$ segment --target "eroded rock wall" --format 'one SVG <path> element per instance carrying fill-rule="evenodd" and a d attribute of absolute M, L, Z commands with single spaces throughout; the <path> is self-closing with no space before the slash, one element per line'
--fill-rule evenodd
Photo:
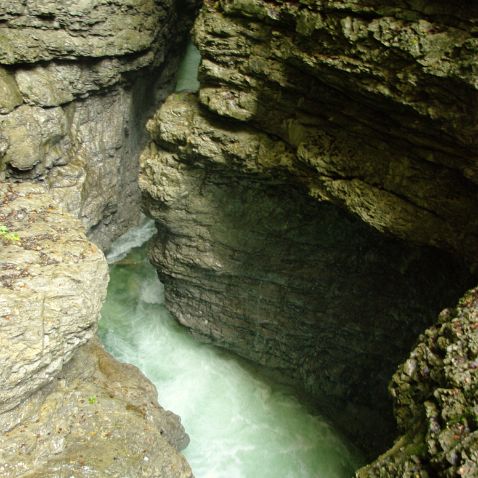
<path fill-rule="evenodd" d="M 311 195 L 343 206 L 380 231 L 392 233 L 402 238 L 451 250 L 475 263 L 478 256 L 477 181 L 477 41 L 478 7 L 472 2 L 438 2 L 404 1 L 384 2 L 379 0 L 275 2 L 259 0 L 206 1 L 195 26 L 195 40 L 202 55 L 200 101 L 218 115 L 248 123 L 286 142 L 296 154 L 291 173 L 305 183 Z"/>
<path fill-rule="evenodd" d="M 68 210 L 81 219 L 91 239 L 103 248 L 138 220 L 140 211 L 137 181 L 139 152 L 144 144 L 144 122 L 154 107 L 171 88 L 178 52 L 191 23 L 195 2 L 140 0 L 85 2 L 57 2 L 29 0 L 25 2 L 9 2 L 2 0 L 0 4 L 0 178 L 12 181 L 32 180 L 47 184 L 53 195 Z"/>
<path fill-rule="evenodd" d="M 330 203 L 319 202 L 307 195 L 301 183 L 293 183 L 285 172 L 266 173 L 271 162 L 288 163 L 293 154 L 286 144 L 254 129 L 235 123 L 228 123 L 201 109 L 195 94 L 176 94 L 169 97 L 148 125 L 154 141 L 141 157 L 142 172 L 140 179 L 146 206 L 157 224 L 159 233 L 151 251 L 151 257 L 166 288 L 166 300 L 169 310 L 200 339 L 225 347 L 272 369 L 285 380 L 293 381 L 312 395 L 321 408 L 368 450 L 381 449 L 393 435 L 394 423 L 386 386 L 398 363 L 405 358 L 416 337 L 434 318 L 441 308 L 453 302 L 471 281 L 465 268 L 440 251 L 406 245 L 401 241 L 384 237 L 358 219 Z"/>
<path fill-rule="evenodd" d="M 275 2 L 260 0 L 205 1 L 194 27 L 194 40 L 202 55 L 198 96 L 178 95 L 169 98 L 149 126 L 153 142 L 143 154 L 141 184 L 149 212 L 156 220 L 160 231 L 151 255 L 166 286 L 166 299 L 173 314 L 203 340 L 209 340 L 297 379 L 369 451 L 376 452 L 390 442 L 393 423 L 386 401 L 386 383 L 397 364 L 405 358 L 418 333 L 431 323 L 441 307 L 452 304 L 473 281 L 465 269 L 475 267 L 478 248 L 477 205 L 477 46 L 478 10 L 471 2 L 383 2 L 379 0 Z"/>

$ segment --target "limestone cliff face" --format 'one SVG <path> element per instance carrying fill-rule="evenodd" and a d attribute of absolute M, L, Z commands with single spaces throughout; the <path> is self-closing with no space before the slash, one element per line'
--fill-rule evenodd
<path fill-rule="evenodd" d="M 227 123 L 200 109 L 195 94 L 176 94 L 169 97 L 148 126 L 155 141 L 141 157 L 142 171 L 140 181 L 147 207 L 158 224 L 159 234 L 150 254 L 166 287 L 167 304 L 172 313 L 199 338 L 233 350 L 241 355 L 274 369 L 284 377 L 297 382 L 311 394 L 322 407 L 367 448 L 382 447 L 394 428 L 386 390 L 388 381 L 398 363 L 406 356 L 416 337 L 445 305 L 453 302 L 470 282 L 468 274 L 446 255 L 430 249 L 408 246 L 397 240 L 383 237 L 370 227 L 331 204 L 317 202 L 285 174 L 267 175 L 264 171 L 275 161 L 287 164 L 293 154 L 285 144 L 261 132 L 235 123 Z"/>
<path fill-rule="evenodd" d="M 477 37 L 478 7 L 472 2 L 411 2 L 403 1 L 385 2 L 381 0 L 273 2 L 258 0 L 206 1 L 195 27 L 195 40 L 202 54 L 200 101 L 219 115 L 248 123 L 281 139 L 291 147 L 295 157 L 290 169 L 293 175 L 306 184 L 311 196 L 344 206 L 380 231 L 389 232 L 408 240 L 438 246 L 466 256 L 473 264 L 478 256 L 477 183 L 477 64 Z"/>
<path fill-rule="evenodd" d="M 150 111 L 170 89 L 176 65 L 175 56 L 191 23 L 195 1 L 153 0 L 111 0 L 68 2 L 29 0 L 14 2 L 0 0 L 0 361 L 0 476 L 157 477 L 191 477 L 191 470 L 179 452 L 189 441 L 177 417 L 159 407 L 154 387 L 137 369 L 120 364 L 107 354 L 94 339 L 99 312 L 107 287 L 107 266 L 102 252 L 85 238 L 84 227 L 90 239 L 103 249 L 139 219 L 138 154 L 144 144 L 144 122 Z"/>
<path fill-rule="evenodd" d="M 119 363 L 103 350 L 94 337 L 108 279 L 108 268 L 102 252 L 87 240 L 79 221 L 57 207 L 52 197 L 38 184 L 25 182 L 0 186 L 0 363 L 0 476 L 8 478 L 34 476 L 50 477 L 71 476 L 79 477 L 106 476 L 121 478 L 128 476 L 187 478 L 192 476 L 190 468 L 178 451 L 187 445 L 188 439 L 177 416 L 158 407 L 156 389 L 135 367 Z"/>
<path fill-rule="evenodd" d="M 299 381 L 368 451 L 383 449 L 391 435 L 393 420 L 387 411 L 386 384 L 397 364 L 405 358 L 418 333 L 431 323 L 441 307 L 452 304 L 472 281 L 460 261 L 427 246 L 435 246 L 476 265 L 478 238 L 476 172 L 477 29 L 478 11 L 470 2 L 383 2 L 378 0 L 275 2 L 260 0 L 205 1 L 194 28 L 194 38 L 202 56 L 199 94 L 171 96 L 148 126 L 153 140 L 143 155 L 140 182 L 149 214 L 158 221 L 159 233 L 151 255 L 166 286 L 166 299 L 173 314 L 197 336 L 233 350 Z"/>
<path fill-rule="evenodd" d="M 82 221 L 93 241 L 104 248 L 136 221 L 139 215 L 139 194 L 137 185 L 138 155 L 144 141 L 143 124 L 151 109 L 168 90 L 175 65 L 174 57 L 190 24 L 194 2 L 139 0 L 67 2 L 42 1 L 11 2 L 0 0 L 0 178 L 15 181 L 28 179 L 46 183 L 52 194 L 59 202 Z"/>

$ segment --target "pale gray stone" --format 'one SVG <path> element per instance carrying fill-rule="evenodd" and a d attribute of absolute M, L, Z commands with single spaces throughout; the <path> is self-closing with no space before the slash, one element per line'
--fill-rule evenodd
<path fill-rule="evenodd" d="M 8 113 L 18 106 L 23 103 L 23 99 L 18 87 L 15 82 L 14 76 L 4 68 L 0 67 L 0 114 Z"/>
<path fill-rule="evenodd" d="M 29 63 L 58 58 L 98 57 L 115 56 L 137 53 L 149 48 L 155 38 L 162 20 L 173 4 L 168 0 L 159 3 L 152 0 L 123 0 L 119 2 L 110 0 L 71 2 L 65 2 L 34 0 L 28 0 L 17 7 L 7 6 L 12 2 L 5 0 L 1 0 L 0 6 L 2 25 L 0 29 L 0 62 L 4 64 Z"/>
<path fill-rule="evenodd" d="M 3 424 L 9 418 L 23 417 L 21 423 L 11 422 L 6 432 L 0 435 L 0 475 L 6 477 L 80 478 L 105 477 L 121 478 L 130 477 L 155 478 L 192 478 L 192 473 L 185 459 L 178 451 L 186 446 L 189 440 L 177 416 L 158 406 L 156 388 L 136 367 L 118 362 L 103 350 L 98 340 L 94 339 L 76 351 L 72 359 L 66 364 L 53 382 L 32 395 L 13 411 L 0 416 Z"/>
<path fill-rule="evenodd" d="M 17 108 L 10 114 L 4 117 L 0 116 L 0 125 L 2 129 L 2 133 L 9 145 L 4 154 L 3 162 L 20 171 L 30 170 L 38 165 L 33 175 L 39 175 L 56 164 L 66 163 L 69 149 L 69 138 L 67 137 L 68 121 L 66 116 L 61 108 L 46 109 L 24 105 Z"/>
<path fill-rule="evenodd" d="M 149 51 L 139 57 L 129 60 L 113 58 L 99 60 L 85 64 L 78 62 L 66 62 L 62 63 L 54 62 L 49 63 L 45 66 L 25 67 L 16 70 L 15 76 L 19 89 L 27 103 L 47 107 L 63 105 L 77 98 L 81 98 L 119 83 L 124 83 L 123 73 L 138 70 L 152 63 L 154 59 L 153 53 Z"/>
<path fill-rule="evenodd" d="M 0 413 L 9 410 L 20 404 L 36 390 L 53 380 L 78 347 L 88 341 L 95 333 L 99 313 L 106 291 L 108 271 L 105 259 L 100 250 L 87 241 L 80 222 L 68 214 L 59 210 L 52 198 L 45 193 L 45 188 L 28 183 L 13 185 L 3 183 L 0 187 L 0 223 L 11 233 L 17 234 L 18 238 L 2 235 L 0 253 L 0 361 L 2 365 L 0 372 Z"/>

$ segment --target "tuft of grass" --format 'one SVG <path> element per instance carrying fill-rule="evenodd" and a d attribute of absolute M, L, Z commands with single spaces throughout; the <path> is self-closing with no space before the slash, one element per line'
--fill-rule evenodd
<path fill-rule="evenodd" d="M 10 231 L 6 225 L 0 224 L 0 239 L 3 239 L 10 242 L 17 242 L 20 240 L 20 236 L 16 233 Z"/>

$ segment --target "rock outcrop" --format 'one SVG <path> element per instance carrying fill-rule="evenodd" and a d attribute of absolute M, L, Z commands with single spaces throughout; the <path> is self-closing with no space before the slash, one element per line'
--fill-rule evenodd
<path fill-rule="evenodd" d="M 329 200 L 351 211 L 378 230 L 409 240 L 450 250 L 475 264 L 478 253 L 477 186 L 477 87 L 478 44 L 476 38 L 478 7 L 472 2 L 411 2 L 399 0 L 391 4 L 380 0 L 275 2 L 260 0 L 206 1 L 195 26 L 195 41 L 202 55 L 200 101 L 220 116 L 248 123 L 286 142 L 295 154 L 291 173 L 305 184 L 312 197 Z"/>
<path fill-rule="evenodd" d="M 416 346 L 408 358 L 395 374 L 390 385 L 390 390 L 395 402 L 395 413 L 402 436 L 389 451 L 372 464 L 359 471 L 358 478 L 384 477 L 423 478 L 431 476 L 456 477 L 478 477 L 478 407 L 477 400 L 478 378 L 478 290 L 474 289 L 465 294 L 455 309 L 445 309 L 440 315 L 438 321 L 421 335 Z"/>
<path fill-rule="evenodd" d="M 98 317 L 105 296 L 108 279 L 108 270 L 103 254 L 85 238 L 81 224 L 68 214 L 59 210 L 41 186 L 26 183 L 18 185 L 2 185 L 0 191 L 0 223 L 6 232 L 0 236 L 0 283 L 1 287 L 0 302 L 1 327 L 0 332 L 1 389 L 0 396 L 0 413 L 7 411 L 21 403 L 33 392 L 53 380 L 78 347 L 94 337 Z"/>
<path fill-rule="evenodd" d="M 158 407 L 156 389 L 135 366 L 119 363 L 112 357 L 94 340 L 79 349 L 50 385 L 43 388 L 23 402 L 17 411 L 23 419 L 20 425 L 9 428 L 0 437 L 0 475 L 7 477 L 41 477 L 46 478 L 71 477 L 109 477 L 192 478 L 192 473 L 185 459 L 178 451 L 186 446 L 189 440 L 183 429 L 177 416 Z"/>
<path fill-rule="evenodd" d="M 54 197 L 69 211 L 81 219 L 91 239 L 103 248 L 107 248 L 111 241 L 136 222 L 139 216 L 139 194 L 137 182 L 139 152 L 144 144 L 144 123 L 152 109 L 171 88 L 178 52 L 191 23 L 195 2 L 140 0 L 66 2 L 28 0 L 16 3 L 1 1 L 0 16 L 0 177 L 11 181 L 32 180 L 47 184 Z"/>
<path fill-rule="evenodd" d="M 241 355 L 273 369 L 284 378 L 295 381 L 315 398 L 316 402 L 368 451 L 384 446 L 393 434 L 393 420 L 386 390 L 389 379 L 399 362 L 405 358 L 415 339 L 443 307 L 456 300 L 467 285 L 471 285 L 470 275 L 448 255 L 432 249 L 407 245 L 398 240 L 384 237 L 367 225 L 331 204 L 316 202 L 280 168 L 269 170 L 271 164 L 289 165 L 294 153 L 281 141 L 243 125 L 228 123 L 201 109 L 195 94 L 173 94 L 147 126 L 154 141 L 141 157 L 142 171 L 140 181 L 146 206 L 158 225 L 159 235 L 151 250 L 151 257 L 166 288 L 166 302 L 169 310 L 199 338 L 230 349 Z"/>
<path fill-rule="evenodd" d="M 2 185 L 0 191 L 0 357 L 2 366 L 0 380 L 0 477 L 116 477 L 134 476 L 176 478 L 192 476 L 190 468 L 178 451 L 187 445 L 188 439 L 177 416 L 158 407 L 155 387 L 133 366 L 119 363 L 103 350 L 94 338 L 101 306 L 106 293 L 108 270 L 105 258 L 100 250 L 86 239 L 81 222 L 57 207 L 54 200 L 41 185 L 25 182 L 19 184 Z"/>

